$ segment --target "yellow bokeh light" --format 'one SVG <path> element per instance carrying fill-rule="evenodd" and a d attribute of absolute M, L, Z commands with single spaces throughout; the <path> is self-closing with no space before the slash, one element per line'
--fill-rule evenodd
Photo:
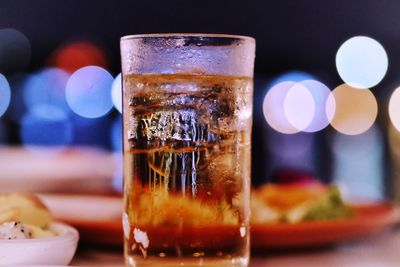
<path fill-rule="evenodd" d="M 398 87 L 392 94 L 390 98 L 389 105 L 389 116 L 392 123 L 395 128 L 399 131 L 400 131 L 400 87 Z"/>
<path fill-rule="evenodd" d="M 331 125 L 338 131 L 344 134 L 351 135 L 356 135 L 366 132 L 373 124 L 377 116 L 378 108 L 376 99 L 369 89 L 361 90 L 351 87 L 346 84 L 342 84 L 334 89 L 330 97 L 333 98 L 336 104 L 336 108 L 334 112 L 329 115 L 332 116 Z"/>

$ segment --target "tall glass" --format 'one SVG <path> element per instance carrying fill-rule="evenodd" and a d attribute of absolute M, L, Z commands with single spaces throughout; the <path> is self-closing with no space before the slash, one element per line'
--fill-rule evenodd
<path fill-rule="evenodd" d="M 154 34 L 125 36 L 121 40 L 123 91 L 124 187 L 125 211 L 123 215 L 125 259 L 127 266 L 248 266 L 249 258 L 250 169 L 253 83 L 252 81 L 255 51 L 255 40 L 249 37 L 229 35 L 201 34 Z"/>

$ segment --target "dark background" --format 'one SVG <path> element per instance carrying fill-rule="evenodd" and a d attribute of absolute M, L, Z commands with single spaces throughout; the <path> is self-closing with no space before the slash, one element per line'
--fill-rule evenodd
<path fill-rule="evenodd" d="M 298 69 L 324 73 L 329 79 L 337 79 L 334 62 L 336 50 L 345 40 L 355 35 L 366 35 L 379 40 L 389 53 L 391 69 L 385 80 L 396 78 L 396 70 L 399 65 L 400 23 L 398 16 L 400 9 L 400 1 L 304 1 L 179 1 L 96 1 L 92 0 L 80 1 L 53 1 L 47 0 L 27 1 L 15 0 L 13 1 L 0 1 L 0 28 L 10 27 L 18 29 L 28 37 L 32 46 L 32 61 L 29 67 L 35 68 L 41 65 L 48 54 L 63 42 L 83 37 L 91 38 L 104 46 L 112 63 L 112 69 L 117 72 L 119 68 L 119 39 L 122 35 L 144 33 L 187 32 L 240 34 L 255 37 L 257 41 L 256 73 L 269 75 L 273 75 L 289 69 Z"/>

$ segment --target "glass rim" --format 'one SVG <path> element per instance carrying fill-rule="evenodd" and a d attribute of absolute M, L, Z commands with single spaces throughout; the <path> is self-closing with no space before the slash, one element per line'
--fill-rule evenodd
<path fill-rule="evenodd" d="M 194 37 L 201 38 L 220 38 L 227 39 L 244 40 L 246 41 L 255 42 L 255 38 L 248 36 L 243 35 L 227 34 L 223 34 L 203 33 L 154 33 L 150 34 L 140 34 L 126 35 L 121 37 L 120 40 L 122 41 L 135 39 L 152 38 L 156 39 L 175 38 L 177 39 L 182 38 L 189 38 Z"/>

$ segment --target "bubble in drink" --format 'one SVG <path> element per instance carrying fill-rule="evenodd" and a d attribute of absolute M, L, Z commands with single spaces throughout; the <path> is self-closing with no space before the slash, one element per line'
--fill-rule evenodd
<path fill-rule="evenodd" d="M 216 266 L 247 266 L 249 236 L 248 225 L 250 174 L 250 149 L 252 98 L 252 79 L 244 77 L 178 74 L 148 74 L 146 75 L 129 75 L 124 78 L 124 179 L 125 213 L 124 217 L 125 247 L 125 254 L 130 261 L 145 265 L 147 261 L 168 266 L 168 259 L 180 258 L 185 265 L 198 265 L 201 260 L 203 265 Z"/>

